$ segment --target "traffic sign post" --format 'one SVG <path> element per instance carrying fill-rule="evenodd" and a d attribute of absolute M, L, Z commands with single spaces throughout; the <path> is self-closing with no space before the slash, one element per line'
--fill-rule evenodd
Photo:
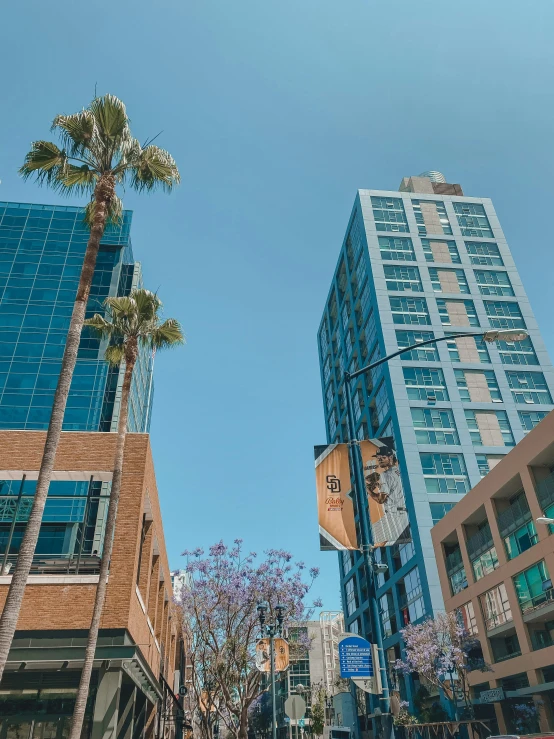
<path fill-rule="evenodd" d="M 346 634 L 339 642 L 338 648 L 339 656 L 340 674 L 342 678 L 374 678 L 374 668 L 371 644 L 365 639 L 356 635 Z"/>
<path fill-rule="evenodd" d="M 304 717 L 306 710 L 306 703 L 302 697 L 297 695 L 292 695 L 285 701 L 285 712 L 288 717 L 293 720 L 299 720 Z"/>

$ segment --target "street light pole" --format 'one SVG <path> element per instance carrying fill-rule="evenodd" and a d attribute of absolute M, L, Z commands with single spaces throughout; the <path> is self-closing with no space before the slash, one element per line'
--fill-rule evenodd
<path fill-rule="evenodd" d="M 270 675 L 272 703 L 272 739 L 277 739 L 276 702 L 275 669 L 275 652 L 274 643 L 275 637 L 281 634 L 284 612 L 284 606 L 278 604 L 275 608 L 276 616 L 273 622 L 266 624 L 266 618 L 267 604 L 259 603 L 257 607 L 262 636 L 266 635 L 269 636 L 270 648 Z"/>
<path fill-rule="evenodd" d="M 359 516 L 362 552 L 369 580 L 368 585 L 372 625 L 378 651 L 383 695 L 383 714 L 387 715 L 387 722 L 390 721 L 390 690 L 383 644 L 383 638 L 376 592 L 376 581 L 372 551 L 373 547 L 370 532 L 370 523 L 366 514 L 366 502 L 364 492 L 363 468 L 359 446 L 359 442 L 356 438 L 353 411 L 351 381 L 365 374 L 396 357 L 423 346 L 457 338 L 474 337 L 480 336 L 490 343 L 500 340 L 521 341 L 528 337 L 528 331 L 516 329 L 517 330 L 493 330 L 461 333 L 429 339 L 401 349 L 354 372 L 344 371 L 343 376 L 346 397 L 347 415 L 347 431 L 348 437 L 345 441 L 350 446 L 355 497 Z M 386 731 L 388 737 L 391 732 Z"/>

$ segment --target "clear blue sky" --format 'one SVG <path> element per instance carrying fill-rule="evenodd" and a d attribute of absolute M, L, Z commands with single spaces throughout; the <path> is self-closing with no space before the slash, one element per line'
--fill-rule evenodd
<path fill-rule="evenodd" d="M 187 331 L 187 347 L 158 358 L 152 437 L 171 565 L 179 567 L 181 550 L 241 536 L 251 550 L 282 546 L 323 571 L 317 589 L 328 609 L 339 606 L 337 557 L 318 553 L 312 446 L 325 441 L 315 336 L 331 276 L 357 188 L 396 189 L 403 176 L 437 168 L 471 195 L 493 198 L 548 345 L 552 348 L 552 231 L 554 99 L 554 5 L 538 0 L 531 9 L 520 1 L 370 0 L 100 0 L 94 2 L 29 0 L 4 6 L 0 28 L 0 67 L 3 71 L 0 104 L 0 200 L 59 202 L 58 196 L 18 180 L 16 172 L 31 139 L 46 138 L 55 113 L 73 112 L 89 102 L 95 90 L 114 93 L 126 101 L 136 135 L 142 139 L 164 130 L 158 141 L 176 156 L 184 183 L 174 195 L 124 196 L 126 207 L 134 209 L 133 239 L 136 257 L 143 262 L 146 285 L 161 292 L 169 315 L 179 318 Z"/>

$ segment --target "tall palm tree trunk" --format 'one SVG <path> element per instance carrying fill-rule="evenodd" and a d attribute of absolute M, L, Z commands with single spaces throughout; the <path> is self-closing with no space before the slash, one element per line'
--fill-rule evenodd
<path fill-rule="evenodd" d="M 112 174 L 99 179 L 95 189 L 95 212 L 80 277 L 79 285 L 70 323 L 50 420 L 33 504 L 19 551 L 8 594 L 0 620 L 0 681 L 1 681 L 16 628 L 27 582 L 35 551 L 57 450 L 61 434 L 66 405 L 77 356 L 84 319 L 101 239 L 106 225 L 109 202 L 115 193 L 115 181 Z"/>
<path fill-rule="evenodd" d="M 136 341 L 126 352 L 126 361 L 124 378 L 122 388 L 117 440 L 112 481 L 99 577 L 90 629 L 89 630 L 84 663 L 77 694 L 70 732 L 69 739 L 80 739 L 85 713 L 98 636 L 101 618 L 106 596 L 109 572 L 109 568 L 113 547 L 113 542 L 121 484 L 125 442 L 127 430 L 128 414 L 128 406 L 132 377 L 138 354 L 138 347 Z"/>

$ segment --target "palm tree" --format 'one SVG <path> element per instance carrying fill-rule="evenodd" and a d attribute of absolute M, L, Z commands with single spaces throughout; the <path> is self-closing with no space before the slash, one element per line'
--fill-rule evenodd
<path fill-rule="evenodd" d="M 110 342 L 105 353 L 106 360 L 112 365 L 118 366 L 124 361 L 125 367 L 119 414 L 115 458 L 99 578 L 85 655 L 85 659 L 76 700 L 69 739 L 79 739 L 83 724 L 101 617 L 105 600 L 121 484 L 125 443 L 127 429 L 129 396 L 134 368 L 138 357 L 140 345 L 152 352 L 184 343 L 184 337 L 179 323 L 174 319 L 161 320 L 159 314 L 162 305 L 157 295 L 143 289 L 133 290 L 129 297 L 110 297 L 105 300 L 106 318 L 98 314 L 83 322 L 102 338 L 107 338 Z"/>
<path fill-rule="evenodd" d="M 107 95 L 94 99 L 87 108 L 73 115 L 59 115 L 53 120 L 52 129 L 58 131 L 61 137 L 62 148 L 49 141 L 36 141 L 32 145 L 19 172 L 25 179 L 35 177 L 40 184 L 44 184 L 64 194 L 91 193 L 91 199 L 85 210 L 85 218 L 91 228 L 65 347 L 32 508 L 20 548 L 8 594 L 0 620 L 0 676 L 1 680 L 17 624 L 26 584 L 33 559 L 62 428 L 66 404 L 76 360 L 85 313 L 101 238 L 109 221 L 116 222 L 122 215 L 122 204 L 116 193 L 116 186 L 126 184 L 139 191 L 151 191 L 159 187 L 169 191 L 180 181 L 178 169 L 173 159 L 167 152 L 148 142 L 143 146 L 132 136 L 124 103 L 114 96 Z"/>

